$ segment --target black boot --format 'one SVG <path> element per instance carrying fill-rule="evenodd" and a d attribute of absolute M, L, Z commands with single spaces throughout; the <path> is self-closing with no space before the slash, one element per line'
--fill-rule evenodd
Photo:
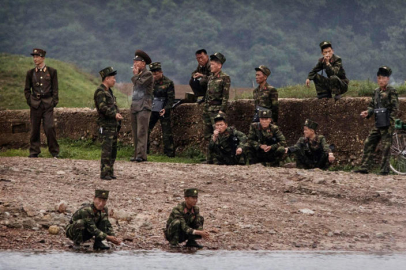
<path fill-rule="evenodd" d="M 95 240 L 93 247 L 94 250 L 106 250 L 110 249 L 110 246 L 104 244 L 103 242 L 99 240 Z"/>
<path fill-rule="evenodd" d="M 195 247 L 199 249 L 203 248 L 203 246 L 198 244 L 196 241 L 191 239 L 192 240 L 188 240 L 185 246 L 186 247 Z"/>

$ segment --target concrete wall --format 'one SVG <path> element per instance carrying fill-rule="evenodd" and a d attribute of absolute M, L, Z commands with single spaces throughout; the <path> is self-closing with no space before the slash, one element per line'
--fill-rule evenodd
<path fill-rule="evenodd" d="M 328 142 L 336 144 L 336 155 L 340 164 L 356 164 L 362 156 L 363 143 L 374 123 L 373 119 L 367 120 L 362 119 L 359 115 L 361 111 L 365 110 L 370 100 L 369 98 L 343 98 L 337 102 L 333 100 L 301 99 L 280 99 L 279 127 L 287 139 L 289 145 L 294 144 L 302 134 L 302 125 L 307 117 L 319 123 L 318 133 L 325 135 Z M 175 144 L 178 154 L 191 146 L 204 151 L 206 145 L 203 140 L 203 123 L 201 118 L 203 105 L 194 104 L 182 104 L 172 112 L 172 122 Z M 98 135 L 96 121 L 97 115 L 95 110 L 82 109 L 56 108 L 55 113 L 55 121 L 58 138 L 85 139 L 96 139 Z M 28 147 L 30 127 L 29 120 L 29 110 L 0 111 L 0 147 L 12 148 Z M 230 124 L 247 134 L 249 129 L 249 124 L 252 118 L 253 110 L 253 100 L 239 100 L 230 102 L 227 110 Z M 124 110 L 122 113 L 125 119 L 120 134 L 119 138 L 123 143 L 131 144 L 132 137 L 129 110 Z M 151 137 L 152 151 L 162 151 L 163 146 L 161 137 L 160 124 L 155 127 Z M 401 98 L 400 107 L 403 112 L 403 120 L 405 120 L 406 100 Z M 46 140 L 43 133 L 41 141 L 45 144 Z"/>

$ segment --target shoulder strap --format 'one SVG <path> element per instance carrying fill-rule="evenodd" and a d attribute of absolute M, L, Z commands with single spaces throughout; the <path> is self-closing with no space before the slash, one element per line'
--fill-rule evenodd
<path fill-rule="evenodd" d="M 380 93 L 380 89 L 379 88 L 375 90 L 375 98 L 377 102 L 378 108 L 379 108 L 383 107 L 381 105 Z"/>

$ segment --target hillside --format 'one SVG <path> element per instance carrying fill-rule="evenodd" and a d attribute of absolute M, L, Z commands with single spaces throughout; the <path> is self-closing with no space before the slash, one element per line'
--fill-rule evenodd
<path fill-rule="evenodd" d="M 73 64 L 64 62 L 58 60 L 46 58 L 46 64 L 58 70 L 59 94 L 59 102 L 58 107 L 94 107 L 93 94 L 100 82 L 100 78 L 97 78 L 92 75 L 81 70 Z M 32 57 L 18 55 L 2 54 L 0 56 L 0 86 L 0 110 L 9 109 L 28 109 L 24 95 L 24 89 L 26 73 L 28 70 L 34 67 Z M 115 92 L 120 107 L 128 107 L 127 97 L 118 91 Z"/>

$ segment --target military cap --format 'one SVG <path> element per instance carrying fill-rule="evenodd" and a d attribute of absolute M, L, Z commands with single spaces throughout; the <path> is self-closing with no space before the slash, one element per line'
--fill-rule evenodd
<path fill-rule="evenodd" d="M 332 45 L 330 41 L 324 41 L 319 44 L 319 45 L 321 49 L 322 50 L 328 47 L 332 47 Z"/>
<path fill-rule="evenodd" d="M 260 66 L 254 69 L 257 71 L 261 71 L 265 76 L 269 76 L 271 73 L 270 69 L 264 65 L 260 65 Z"/>
<path fill-rule="evenodd" d="M 262 109 L 258 111 L 258 114 L 259 118 L 270 118 L 272 117 L 272 113 L 271 110 L 267 109 Z"/>
<path fill-rule="evenodd" d="M 190 189 L 185 189 L 184 192 L 184 197 L 198 197 L 198 189 L 194 188 L 188 188 Z"/>
<path fill-rule="evenodd" d="M 37 55 L 41 57 L 45 57 L 46 53 L 47 52 L 41 49 L 35 48 L 34 48 L 32 53 L 31 54 L 32 56 Z"/>
<path fill-rule="evenodd" d="M 306 119 L 305 124 L 304 122 L 304 126 L 305 126 L 311 129 L 316 130 L 318 126 L 318 123 L 313 121 L 309 119 Z"/>
<path fill-rule="evenodd" d="M 117 71 L 114 70 L 113 67 L 107 67 L 98 72 L 102 78 L 103 79 L 109 76 L 113 76 L 117 74 Z"/>
<path fill-rule="evenodd" d="M 162 70 L 161 65 L 161 63 L 159 62 L 154 62 L 150 64 L 149 65 L 150 71 L 157 71 Z"/>
<path fill-rule="evenodd" d="M 377 76 L 381 76 L 390 77 L 390 76 L 392 73 L 392 71 L 390 67 L 386 66 L 382 66 L 378 69 Z"/>
<path fill-rule="evenodd" d="M 148 54 L 141 50 L 137 50 L 136 49 L 135 54 L 134 60 L 137 61 L 142 61 L 149 65 L 152 62 L 150 56 L 149 58 Z"/>
<path fill-rule="evenodd" d="M 95 190 L 95 197 L 104 199 L 108 199 L 109 191 L 105 190 Z"/>
<path fill-rule="evenodd" d="M 202 53 L 207 54 L 207 51 L 204 49 L 200 49 L 196 51 L 195 54 L 201 54 Z"/>
<path fill-rule="evenodd" d="M 226 60 L 225 56 L 222 54 L 218 52 L 214 53 L 216 54 L 210 55 L 210 60 L 216 60 L 220 62 L 222 64 L 224 64 Z"/>
<path fill-rule="evenodd" d="M 226 114 L 221 112 L 220 114 L 220 112 L 215 116 L 214 120 L 215 122 L 223 120 L 224 121 L 226 121 Z"/>

